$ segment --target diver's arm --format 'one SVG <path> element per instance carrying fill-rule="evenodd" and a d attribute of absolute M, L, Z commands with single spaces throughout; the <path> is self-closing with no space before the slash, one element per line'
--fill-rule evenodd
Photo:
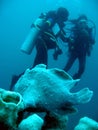
<path fill-rule="evenodd" d="M 66 43 L 67 41 L 68 43 L 69 38 L 65 36 L 66 34 L 64 30 L 60 30 L 56 36 L 57 39 L 59 37 L 62 41 Z"/>
<path fill-rule="evenodd" d="M 47 31 L 51 28 L 53 21 L 53 19 L 52 18 L 48 18 L 48 19 L 44 21 L 43 26 L 40 28 L 42 32 L 46 32 Z"/>

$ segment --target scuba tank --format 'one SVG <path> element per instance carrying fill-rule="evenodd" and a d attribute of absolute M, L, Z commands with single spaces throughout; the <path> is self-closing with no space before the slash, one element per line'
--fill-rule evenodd
<path fill-rule="evenodd" d="M 44 18 L 37 18 L 33 25 L 33 27 L 31 27 L 31 29 L 29 33 L 21 47 L 21 51 L 27 53 L 27 54 L 31 54 L 32 51 L 34 47 L 38 36 L 40 32 L 40 28 L 43 24 L 44 20 Z"/>

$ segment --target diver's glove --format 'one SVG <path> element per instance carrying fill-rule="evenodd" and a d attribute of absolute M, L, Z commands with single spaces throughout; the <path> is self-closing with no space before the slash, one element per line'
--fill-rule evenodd
<path fill-rule="evenodd" d="M 63 53 L 61 49 L 60 48 L 56 50 L 55 51 L 53 55 L 54 60 L 57 60 L 58 59 L 58 55 L 61 55 Z"/>

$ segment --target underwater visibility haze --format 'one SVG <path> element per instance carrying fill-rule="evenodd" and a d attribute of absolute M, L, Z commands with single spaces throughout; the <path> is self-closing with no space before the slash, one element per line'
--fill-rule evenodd
<path fill-rule="evenodd" d="M 80 81 L 79 84 L 74 87 L 72 91 L 76 91 L 86 87 L 87 87 L 94 92 L 93 97 L 89 103 L 83 105 L 79 105 L 78 108 L 78 113 L 69 116 L 68 125 L 68 130 L 73 130 L 73 129 L 76 125 L 81 117 L 87 116 L 97 121 L 98 121 L 98 68 L 98 31 L 97 33 L 98 27 L 98 18 L 97 14 L 98 10 L 97 4 L 98 6 L 98 1 L 96 0 L 35 0 L 37 1 L 29 0 L 2 0 L 0 3 L 0 88 L 4 89 L 9 90 L 10 83 L 11 81 L 12 75 L 16 74 L 17 75 L 19 74 L 28 68 L 30 68 L 33 64 L 36 51 L 35 48 L 30 55 L 28 55 L 20 51 L 21 46 L 24 41 L 30 30 L 31 25 L 41 13 L 47 12 L 51 10 L 54 10 L 61 6 L 67 8 L 69 12 L 69 19 L 73 19 L 78 18 L 79 15 L 83 14 L 87 15 L 88 19 L 92 20 L 95 24 L 96 28 L 95 41 L 92 52 L 90 57 L 87 57 L 86 69 L 82 76 Z M 67 46 L 65 46 L 63 42 L 61 45 L 62 50 L 66 52 L 59 56 L 57 61 L 54 60 L 52 56 L 53 52 L 52 49 L 49 53 L 48 67 L 51 68 L 58 68 L 62 69 L 64 66 L 67 60 Z M 72 74 L 76 70 L 78 65 L 77 60 L 75 64 L 69 72 L 69 74 Z"/>

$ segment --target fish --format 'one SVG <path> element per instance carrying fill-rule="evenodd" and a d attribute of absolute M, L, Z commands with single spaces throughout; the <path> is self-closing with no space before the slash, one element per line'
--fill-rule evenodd
<path fill-rule="evenodd" d="M 17 83 L 15 84 L 14 91 L 19 93 L 22 95 L 25 106 L 25 110 L 26 109 L 33 111 L 41 111 L 48 112 L 60 115 L 69 114 L 73 113 L 77 111 L 76 105 L 87 103 L 90 101 L 93 95 L 93 91 L 89 90 L 89 88 L 84 88 L 77 92 L 71 92 L 71 90 L 74 86 L 75 88 L 78 81 L 79 83 L 80 79 L 76 79 L 74 80 L 68 73 L 61 69 L 55 68 L 47 69 L 47 66 L 43 64 L 40 64 L 31 69 L 27 69 L 24 74 L 20 77 Z"/>

